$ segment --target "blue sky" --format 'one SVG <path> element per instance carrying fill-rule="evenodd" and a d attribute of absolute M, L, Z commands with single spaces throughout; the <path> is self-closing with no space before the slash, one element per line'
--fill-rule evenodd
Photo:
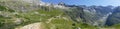
<path fill-rule="evenodd" d="M 60 2 L 63 2 L 70 5 L 87 5 L 88 6 L 95 5 L 99 6 L 100 5 L 105 6 L 109 5 L 116 6 L 120 6 L 120 0 L 42 0 L 43 2 L 52 3 L 56 4 Z"/>

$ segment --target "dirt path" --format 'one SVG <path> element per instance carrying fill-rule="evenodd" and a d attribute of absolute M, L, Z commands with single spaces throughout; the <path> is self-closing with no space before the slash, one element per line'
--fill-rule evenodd
<path fill-rule="evenodd" d="M 46 23 L 50 23 L 53 19 L 56 19 L 53 17 L 49 19 L 48 20 Z"/>
<path fill-rule="evenodd" d="M 34 24 L 30 24 L 25 26 L 19 29 L 43 29 L 42 24 L 40 23 L 32 23 Z"/>
<path fill-rule="evenodd" d="M 53 19 L 57 19 L 53 17 L 52 17 L 46 20 L 49 20 L 45 23 L 50 23 Z M 57 17 L 61 18 L 59 17 L 62 15 L 57 15 L 59 16 L 55 16 Z"/>

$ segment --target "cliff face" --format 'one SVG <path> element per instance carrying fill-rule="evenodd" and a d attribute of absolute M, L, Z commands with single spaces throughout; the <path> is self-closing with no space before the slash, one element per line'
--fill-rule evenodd
<path fill-rule="evenodd" d="M 105 23 L 107 19 L 107 18 L 110 14 L 111 12 L 112 14 L 113 9 L 109 8 L 110 7 L 98 6 L 92 6 L 88 7 L 85 7 L 84 10 L 85 16 L 84 14 L 86 22 L 92 25 L 103 26 Z"/>
<path fill-rule="evenodd" d="M 108 17 L 110 16 L 108 15 L 111 15 L 114 10 L 112 8 L 114 7 L 110 6 L 112 7 L 108 6 L 104 7 L 105 6 L 78 6 L 70 5 L 66 5 L 66 7 L 70 7 L 70 9 L 65 12 L 73 19 L 71 20 L 73 20 L 77 22 L 88 23 L 86 24 L 97 26 L 104 26 Z"/>
<path fill-rule="evenodd" d="M 115 24 L 119 24 L 120 23 L 119 19 L 120 21 L 120 7 L 116 7 L 114 10 L 113 14 L 112 14 L 107 18 L 106 25 L 109 25 L 110 26 Z"/>

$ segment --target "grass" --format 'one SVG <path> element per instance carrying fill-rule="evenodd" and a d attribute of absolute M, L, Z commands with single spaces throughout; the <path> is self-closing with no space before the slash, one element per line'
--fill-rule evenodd
<path fill-rule="evenodd" d="M 0 4 L 0 11 L 12 12 L 16 12 L 15 11 L 4 6 L 1 6 Z"/>

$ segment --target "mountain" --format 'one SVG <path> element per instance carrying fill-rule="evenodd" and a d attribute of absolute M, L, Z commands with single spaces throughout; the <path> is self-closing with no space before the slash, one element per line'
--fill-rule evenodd
<path fill-rule="evenodd" d="M 116 7 L 115 9 L 114 7 L 114 12 L 107 18 L 106 25 L 109 25 L 110 26 L 115 24 L 119 24 L 120 23 L 119 19 L 120 21 L 120 7 Z"/>
<path fill-rule="evenodd" d="M 39 28 L 38 27 L 40 27 L 39 29 L 41 29 L 41 28 L 44 29 L 104 29 L 102 28 L 110 29 L 109 25 L 110 26 L 113 25 L 117 26 L 116 24 L 120 25 L 119 24 L 119 18 L 120 20 L 119 15 L 120 11 L 120 7 L 106 6 L 93 6 L 77 5 L 69 5 L 62 2 L 61 2 L 58 4 L 46 3 L 39 0 L 0 0 L 0 29 L 24 29 L 28 28 L 37 29 Z M 113 27 L 116 29 L 116 27 L 112 26 Z M 105 26 L 108 25 L 108 27 Z M 32 26 L 36 26 L 34 27 Z M 37 28 L 34 28 L 36 27 L 37 27 Z"/>
<path fill-rule="evenodd" d="M 113 8 L 113 6 L 87 6 L 83 5 L 79 6 L 71 5 L 65 5 L 66 7 L 70 7 L 72 9 L 70 9 L 66 12 L 70 14 L 68 15 L 74 20 L 76 20 L 76 22 L 81 22 L 86 23 L 90 25 L 97 26 L 104 26 L 109 15 L 113 13 L 111 12 L 115 11 L 111 8 Z M 70 10 L 71 10 L 71 11 L 70 12 Z M 79 18 L 79 19 L 78 20 L 78 18 Z"/>
<path fill-rule="evenodd" d="M 39 23 L 43 26 L 39 28 L 45 29 L 70 29 L 85 28 L 91 28 L 91 29 L 95 26 L 90 26 L 86 24 L 85 25 L 89 27 L 85 27 L 84 24 L 80 23 L 78 23 L 74 22 L 71 18 L 73 16 L 70 17 L 69 18 L 70 14 L 66 13 L 66 11 L 70 11 L 71 13 L 75 8 L 76 10 L 74 11 L 76 11 L 79 9 L 76 7 L 67 7 L 60 5 L 55 4 L 57 5 L 50 4 L 52 5 L 44 5 L 44 4 L 44 2 L 42 3 L 39 3 L 39 5 L 35 3 L 30 3 L 30 2 L 26 0 L 22 1 L 24 0 L 0 0 L 0 29 L 21 29 L 22 28 L 23 29 L 31 27 L 31 28 L 35 29 L 37 28 L 32 27 L 35 25 L 30 25 L 28 24 L 33 24 L 37 22 L 39 22 L 37 24 L 37 25 L 35 24 L 36 27 L 38 25 L 38 27 L 40 26 L 38 24 L 39 24 Z M 82 9 L 79 10 L 80 12 Z M 32 1 L 34 0 L 29 0 Z M 47 4 L 46 2 L 45 4 Z M 42 4 L 43 4 L 42 6 L 41 4 Z M 74 14 L 74 12 L 72 13 Z M 77 15 L 79 14 L 75 14 Z M 76 15 L 74 15 L 72 15 L 74 16 Z M 25 27 L 26 26 L 28 27 Z M 79 27 L 80 26 L 82 27 Z"/>
<path fill-rule="evenodd" d="M 99 25 L 97 26 L 101 25 L 100 26 L 105 24 L 105 21 L 106 19 L 113 10 L 111 8 L 102 6 L 91 6 L 89 7 L 88 7 L 84 9 L 86 22 L 92 25 Z"/>

